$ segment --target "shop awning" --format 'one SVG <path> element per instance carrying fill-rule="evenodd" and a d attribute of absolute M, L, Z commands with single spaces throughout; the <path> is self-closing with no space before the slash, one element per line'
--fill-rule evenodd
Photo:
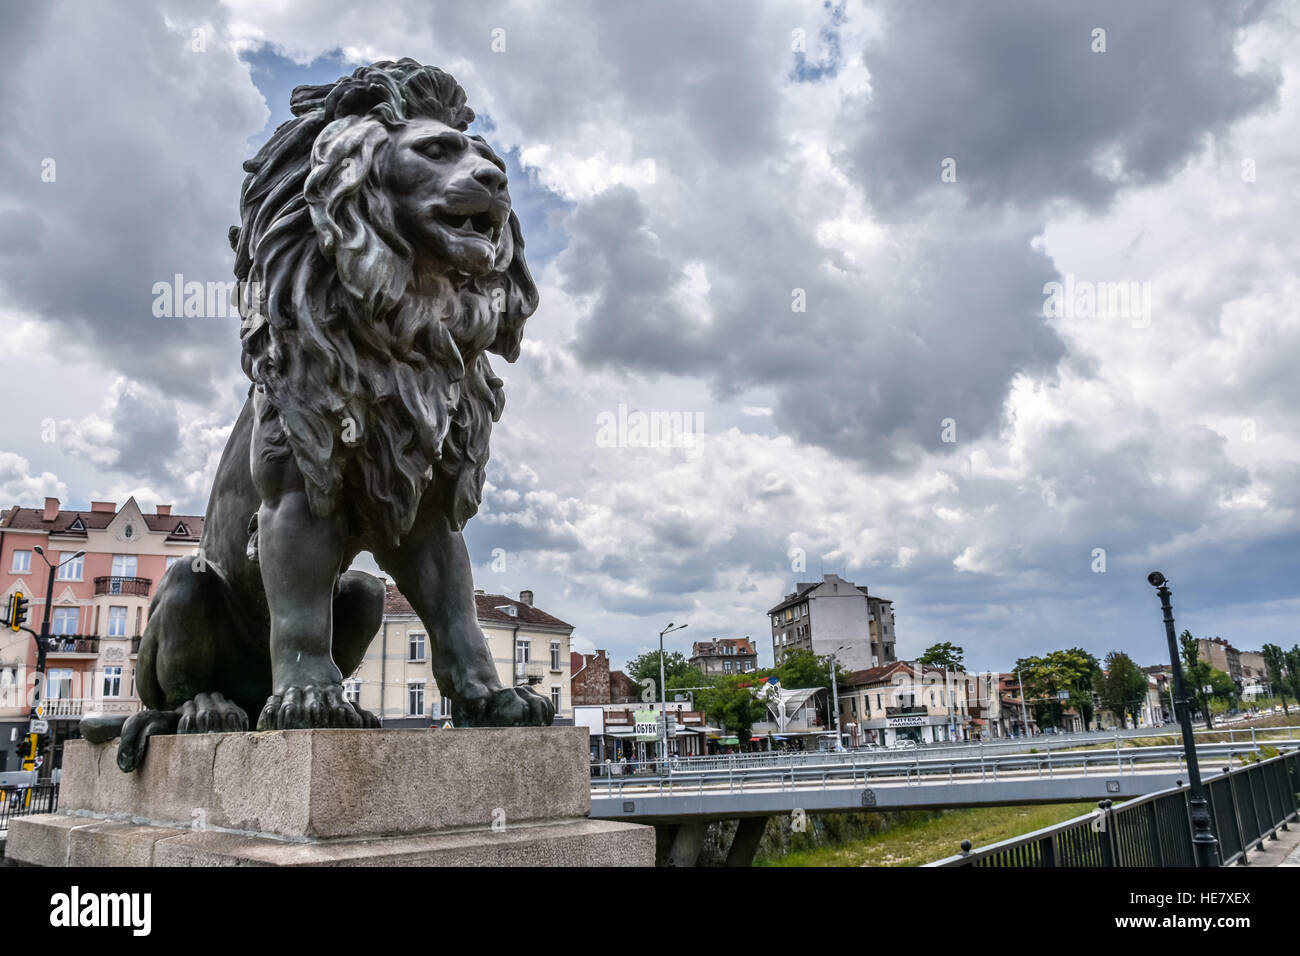
<path fill-rule="evenodd" d="M 719 739 L 718 743 L 722 745 L 739 745 L 739 739 L 734 736 Z"/>

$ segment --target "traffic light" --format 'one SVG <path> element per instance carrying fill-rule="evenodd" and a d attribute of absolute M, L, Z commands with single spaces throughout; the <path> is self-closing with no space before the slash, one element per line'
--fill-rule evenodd
<path fill-rule="evenodd" d="M 14 631 L 19 631 L 27 619 L 29 600 L 21 591 L 17 591 L 11 596 L 9 604 L 9 628 Z"/>
<path fill-rule="evenodd" d="M 28 770 L 35 769 L 35 758 L 38 751 L 38 734 L 31 733 L 26 735 L 20 739 L 19 755 L 24 770 Z"/>

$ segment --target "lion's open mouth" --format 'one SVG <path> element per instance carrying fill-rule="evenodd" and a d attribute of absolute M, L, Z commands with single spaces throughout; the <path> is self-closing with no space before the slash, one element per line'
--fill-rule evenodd
<path fill-rule="evenodd" d="M 466 216 L 442 215 L 438 217 L 439 221 L 455 233 L 469 237 L 479 238 L 495 245 L 500 237 L 502 226 L 501 221 L 489 211 Z"/>

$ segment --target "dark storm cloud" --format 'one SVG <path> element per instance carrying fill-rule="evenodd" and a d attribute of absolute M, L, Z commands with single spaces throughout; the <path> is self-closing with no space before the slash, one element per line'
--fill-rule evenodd
<path fill-rule="evenodd" d="M 235 221 L 245 135 L 260 127 L 265 112 L 243 69 L 215 35 L 207 35 L 202 52 L 193 48 L 193 33 L 218 12 L 208 3 L 133 8 L 64 4 L 26 7 L 22 18 L 5 18 L 10 46 L 0 116 L 6 148 L 0 156 L 0 199 L 6 206 L 6 240 L 0 248 L 0 281 L 12 306 L 39 314 L 58 328 L 64 348 L 96 356 L 99 363 L 183 397 L 210 397 L 214 385 L 238 369 L 238 323 L 235 319 L 157 318 L 152 311 L 154 284 L 181 274 L 188 280 L 223 282 L 232 278 L 225 226 Z"/>
<path fill-rule="evenodd" d="M 887 2 L 884 36 L 865 51 L 872 93 L 847 104 L 840 119 L 848 142 L 840 157 L 862 184 L 875 208 L 898 216 L 910 202 L 942 186 L 939 165 L 944 158 L 956 159 L 959 192 L 973 205 L 1016 203 L 1030 205 L 1061 198 L 1096 207 L 1107 204 L 1121 187 L 1166 179 L 1204 144 L 1205 133 L 1221 134 L 1237 119 L 1273 103 L 1281 80 L 1276 69 L 1242 72 L 1234 47 L 1238 29 L 1269 16 L 1272 3 L 1177 0 L 1138 3 L 1116 0 L 1083 5 L 997 0 L 979 4 Z M 1105 52 L 1092 52 L 1092 31 L 1105 29 Z"/>

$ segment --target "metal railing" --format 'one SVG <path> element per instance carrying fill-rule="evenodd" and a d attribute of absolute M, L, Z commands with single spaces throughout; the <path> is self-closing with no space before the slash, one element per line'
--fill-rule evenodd
<path fill-rule="evenodd" d="M 963 842 L 961 853 L 927 865 L 934 867 L 1088 867 L 1195 866 L 1187 788 L 1182 785 L 1116 805 L 1104 799 L 1091 814 L 972 851 L 969 841 Z M 1223 866 L 1245 861 L 1249 848 L 1260 849 L 1266 839 L 1277 839 L 1277 831 L 1300 819 L 1300 752 L 1294 751 L 1225 771 L 1204 781 Z"/>
<path fill-rule="evenodd" d="M 47 655 L 56 656 L 66 654 L 98 654 L 101 639 L 97 636 L 85 635 L 52 635 L 49 640 Z"/>
<path fill-rule="evenodd" d="M 104 713 L 131 714 L 141 709 L 143 703 L 137 698 L 58 698 L 44 697 L 41 702 L 43 709 L 43 718 L 77 718 L 90 713 Z"/>
<path fill-rule="evenodd" d="M 597 796 L 622 796 L 627 789 L 661 795 L 742 793 L 757 788 L 845 787 L 874 782 L 896 782 L 911 786 L 945 783 L 984 782 L 1027 778 L 1084 777 L 1101 772 L 1109 776 L 1157 771 L 1184 772 L 1185 750 L 1179 745 L 1156 746 L 971 755 L 967 756 L 928 755 L 921 751 L 862 756 L 854 752 L 812 755 L 822 760 L 785 764 L 738 766 L 703 769 L 682 759 L 663 768 L 656 761 L 592 766 L 592 793 Z M 1197 752 L 1200 760 L 1254 760 L 1260 755 L 1257 746 L 1244 742 L 1198 743 Z M 1279 747 L 1298 747 L 1300 742 L 1273 741 Z"/>
<path fill-rule="evenodd" d="M 148 597 L 152 582 L 150 578 L 127 576 L 99 576 L 94 579 L 95 595 L 130 595 Z"/>
<path fill-rule="evenodd" d="M 59 789 L 59 783 L 42 783 L 30 786 L 12 787 L 0 787 L 0 830 L 7 830 L 10 818 L 14 816 L 42 813 L 52 813 L 57 810 Z"/>

